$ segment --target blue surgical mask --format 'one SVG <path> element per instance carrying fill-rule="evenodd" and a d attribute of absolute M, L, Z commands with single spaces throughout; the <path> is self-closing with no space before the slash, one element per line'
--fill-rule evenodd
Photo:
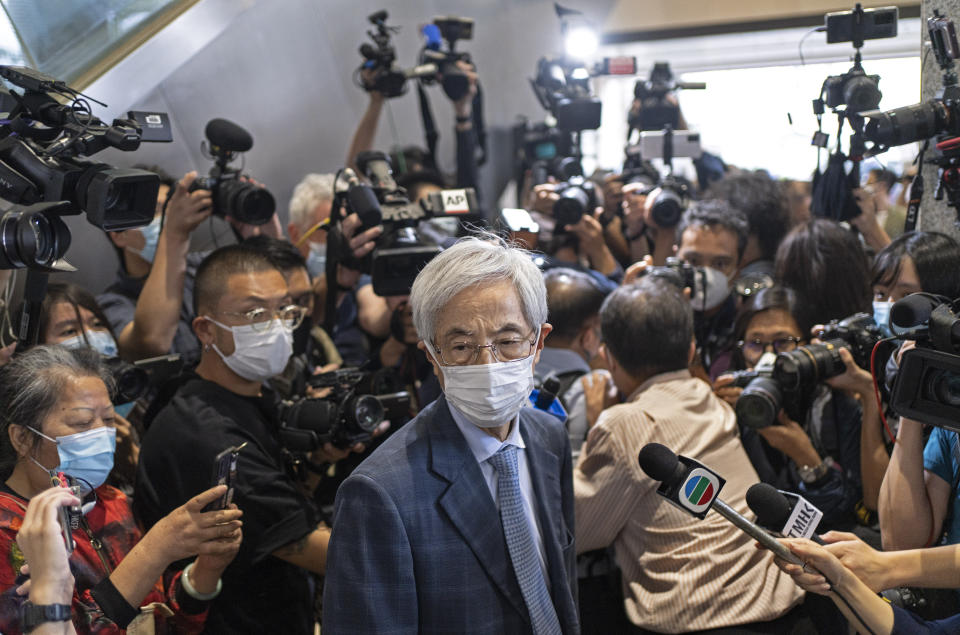
<path fill-rule="evenodd" d="M 891 337 L 893 334 L 889 321 L 891 308 L 894 303 L 891 301 L 873 301 L 873 315 L 875 324 L 879 327 L 884 337 Z"/>
<path fill-rule="evenodd" d="M 311 242 L 309 246 L 309 253 L 306 260 L 307 269 L 312 279 L 324 274 L 326 265 L 326 243 Z"/>
<path fill-rule="evenodd" d="M 82 334 L 60 342 L 60 345 L 66 348 L 74 350 L 88 347 L 97 351 L 106 357 L 117 357 L 118 353 L 117 344 L 110 332 L 89 330 L 85 332 L 86 340 Z"/>
<path fill-rule="evenodd" d="M 52 438 L 31 427 L 27 426 L 33 432 L 57 445 L 59 465 L 53 469 L 47 468 L 34 460 L 40 467 L 51 472 L 59 471 L 79 480 L 84 481 L 94 488 L 103 485 L 113 467 L 116 442 L 116 431 L 114 427 L 105 426 L 66 436 Z"/>
<path fill-rule="evenodd" d="M 127 248 L 132 252 L 138 255 L 146 261 L 152 264 L 155 258 L 161 227 L 162 216 L 155 216 L 149 225 L 144 226 L 136 229 L 143 235 L 145 242 L 143 249 Z"/>

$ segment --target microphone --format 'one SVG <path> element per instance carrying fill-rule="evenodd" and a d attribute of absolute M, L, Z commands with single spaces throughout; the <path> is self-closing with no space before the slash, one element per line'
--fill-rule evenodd
<path fill-rule="evenodd" d="M 638 458 L 641 467 L 648 476 L 662 483 L 656 492 L 676 507 L 701 519 L 712 509 L 779 557 L 791 563 L 802 564 L 799 558 L 764 529 L 740 514 L 717 496 L 725 483 L 724 479 L 705 466 L 690 458 L 677 455 L 667 447 L 657 443 L 649 443 L 641 449 Z"/>
<path fill-rule="evenodd" d="M 253 145 L 253 139 L 249 132 L 240 126 L 228 120 L 220 118 L 216 118 L 209 121 L 205 128 L 205 134 L 211 145 L 227 152 L 245 152 L 251 149 Z"/>
<path fill-rule="evenodd" d="M 891 308 L 889 322 L 895 333 L 905 333 L 915 329 L 920 329 L 926 327 L 934 309 L 942 304 L 949 303 L 950 299 L 944 296 L 922 292 L 911 294 L 895 302 Z"/>
<path fill-rule="evenodd" d="M 747 504 L 757 517 L 757 524 L 788 537 L 808 538 L 821 545 L 826 544 L 816 531 L 824 513 L 799 495 L 779 490 L 766 483 L 757 483 L 750 487 L 746 495 Z"/>

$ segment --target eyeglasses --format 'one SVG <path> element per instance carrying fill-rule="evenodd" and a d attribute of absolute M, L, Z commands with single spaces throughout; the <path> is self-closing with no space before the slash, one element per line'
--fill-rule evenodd
<path fill-rule="evenodd" d="M 773 346 L 774 352 L 779 353 L 789 352 L 795 350 L 800 342 L 800 338 L 789 336 L 766 342 L 758 339 L 747 341 L 741 340 L 738 344 L 745 356 L 752 358 L 758 358 L 766 351 L 767 347 Z"/>
<path fill-rule="evenodd" d="M 275 317 L 288 329 L 296 329 L 303 321 L 307 313 L 307 309 L 297 305 L 289 305 L 273 310 L 262 307 L 258 307 L 244 312 L 220 312 L 224 315 L 236 316 L 242 320 L 244 325 L 249 325 L 257 332 L 264 332 L 269 330 L 272 321 Z"/>
<path fill-rule="evenodd" d="M 502 362 L 513 361 L 529 357 L 533 352 L 538 338 L 534 335 L 533 339 L 514 336 L 500 339 L 490 344 L 479 344 L 466 340 L 455 340 L 438 348 L 434 342 L 433 347 L 438 350 L 441 363 L 445 365 L 468 365 L 475 364 L 479 359 L 481 349 L 488 348 L 495 360 Z"/>

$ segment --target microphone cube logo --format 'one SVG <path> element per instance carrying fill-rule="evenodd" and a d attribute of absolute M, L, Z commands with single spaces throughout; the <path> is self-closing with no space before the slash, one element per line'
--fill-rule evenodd
<path fill-rule="evenodd" d="M 716 475 L 700 467 L 694 469 L 689 473 L 678 492 L 678 502 L 685 508 L 696 514 L 701 515 L 707 511 L 717 496 L 722 485 Z"/>

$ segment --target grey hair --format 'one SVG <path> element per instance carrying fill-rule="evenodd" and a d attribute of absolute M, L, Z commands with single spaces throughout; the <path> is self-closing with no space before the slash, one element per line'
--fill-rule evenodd
<path fill-rule="evenodd" d="M 114 383 L 111 375 L 101 360 L 100 354 L 91 349 L 71 350 L 58 345 L 39 345 L 15 357 L 0 369 L 0 432 L 0 478 L 8 478 L 17 459 L 16 452 L 9 441 L 9 424 L 29 426 L 38 431 L 42 429 L 42 423 L 57 406 L 69 378 L 92 376 L 100 378 L 112 395 Z"/>
<path fill-rule="evenodd" d="M 307 231 L 313 224 L 311 215 L 316 206 L 323 202 L 332 201 L 334 197 L 334 174 L 324 174 L 312 173 L 306 175 L 295 187 L 289 206 L 290 216 L 290 221 L 296 225 L 301 231 Z"/>
<path fill-rule="evenodd" d="M 417 276 L 411 289 L 410 300 L 414 325 L 421 339 L 432 343 L 440 313 L 452 298 L 465 289 L 479 284 L 509 281 L 514 285 L 519 296 L 523 313 L 530 326 L 537 327 L 546 322 L 548 314 L 546 289 L 542 274 L 528 251 L 512 246 L 494 234 L 483 232 L 471 237 L 464 238 L 434 257 Z"/>

